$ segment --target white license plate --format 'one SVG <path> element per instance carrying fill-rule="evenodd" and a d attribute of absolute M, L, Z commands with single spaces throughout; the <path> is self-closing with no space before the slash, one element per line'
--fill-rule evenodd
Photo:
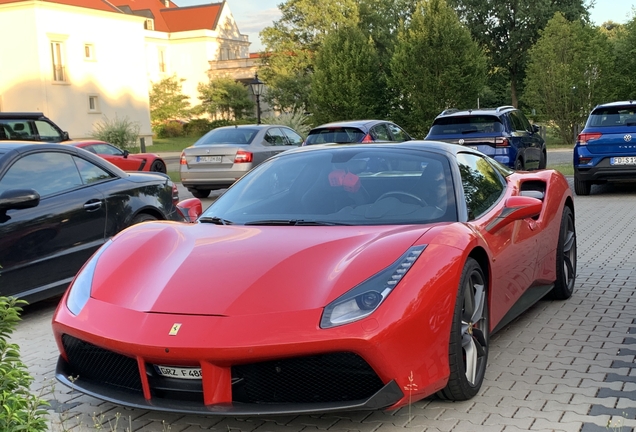
<path fill-rule="evenodd" d="M 166 366 L 154 365 L 155 369 L 159 375 L 166 377 L 181 379 L 201 379 L 202 377 L 201 368 L 192 368 L 174 367 Z"/>
<path fill-rule="evenodd" d="M 222 161 L 222 156 L 198 156 L 197 158 L 197 162 L 208 163 L 221 163 Z"/>
<path fill-rule="evenodd" d="M 610 159 L 610 164 L 613 165 L 636 165 L 636 156 L 632 157 L 614 157 Z"/>

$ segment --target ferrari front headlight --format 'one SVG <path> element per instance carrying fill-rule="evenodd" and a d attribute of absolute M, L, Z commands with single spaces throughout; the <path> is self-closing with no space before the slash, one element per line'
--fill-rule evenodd
<path fill-rule="evenodd" d="M 72 282 L 66 304 L 70 312 L 77 316 L 81 311 L 90 297 L 93 277 L 98 259 L 105 250 L 112 242 L 110 239 L 105 244 L 100 247 L 92 256 L 83 267 Z"/>
<path fill-rule="evenodd" d="M 426 245 L 412 247 L 393 264 L 360 284 L 335 300 L 325 307 L 321 318 L 320 327 L 324 329 L 350 323 L 364 318 L 373 313 L 401 280 L 424 250 Z"/>

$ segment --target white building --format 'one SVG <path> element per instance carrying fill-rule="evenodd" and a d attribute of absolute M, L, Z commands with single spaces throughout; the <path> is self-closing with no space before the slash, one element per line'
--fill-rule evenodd
<path fill-rule="evenodd" d="M 231 70 L 230 75 L 238 79 L 253 76 L 255 65 L 249 54 L 249 37 L 240 33 L 226 2 L 182 8 L 167 0 L 0 0 L 0 38 L 4 41 L 0 46 L 0 111 L 41 111 L 76 139 L 89 137 L 94 125 L 106 118 L 125 117 L 140 123 L 142 135 L 150 145 L 152 137 L 149 109 L 149 93 L 152 83 L 174 74 L 183 81 L 183 92 L 190 97 L 192 106 L 198 103 L 197 84 L 208 81 L 211 64 L 243 62 L 245 69 Z"/>

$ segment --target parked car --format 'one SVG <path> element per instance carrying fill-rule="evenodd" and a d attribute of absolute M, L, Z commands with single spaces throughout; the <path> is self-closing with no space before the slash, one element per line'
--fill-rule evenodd
<path fill-rule="evenodd" d="M 5 142 L 0 144 L 0 295 L 20 297 L 32 302 L 61 294 L 85 261 L 108 239 L 126 227 L 146 220 L 183 220 L 183 216 L 177 211 L 178 192 L 176 186 L 165 174 L 152 173 L 127 173 L 95 155 L 76 147 L 60 144 Z"/>
<path fill-rule="evenodd" d="M 589 195 L 593 184 L 604 183 L 608 181 L 620 181 L 636 179 L 636 104 L 632 101 L 617 101 L 596 106 L 589 115 L 584 128 L 577 138 L 573 151 L 574 181 L 576 195 Z"/>
<path fill-rule="evenodd" d="M 402 142 L 412 140 L 411 136 L 399 126 L 392 122 L 381 120 L 360 120 L 356 121 L 347 121 L 324 124 L 315 128 L 311 129 L 303 145 L 309 145 L 327 143 L 359 143 L 382 142 Z"/>
<path fill-rule="evenodd" d="M 40 112 L 0 112 L 0 141 L 13 140 L 28 141 L 51 142 L 56 143 L 70 140 L 68 133 L 64 131 L 50 119 Z"/>
<path fill-rule="evenodd" d="M 148 409 L 228 416 L 322 412 L 335 410 L 396 409 L 435 393 L 452 400 L 466 400 L 478 394 L 486 371 L 491 336 L 545 295 L 566 300 L 573 293 L 576 271 L 576 238 L 573 199 L 567 180 L 558 171 L 515 172 L 477 151 L 451 144 L 415 141 L 411 143 L 309 146 L 279 154 L 249 172 L 222 195 L 193 224 L 145 223 L 126 230 L 104 245 L 81 270 L 53 316 L 53 331 L 61 352 L 56 371 L 57 379 L 72 388 L 118 404 Z"/>
<path fill-rule="evenodd" d="M 522 111 L 510 106 L 502 106 L 497 108 L 489 109 L 485 108 L 466 110 L 448 109 L 436 117 L 426 139 L 452 143 L 476 149 L 502 163 L 517 170 L 545 169 L 547 164 L 547 155 L 545 141 L 540 135 L 538 126 L 530 124 Z"/>
<path fill-rule="evenodd" d="M 271 156 L 296 147 L 302 144 L 302 137 L 295 131 L 288 127 L 280 125 L 240 125 L 215 128 L 204 135 L 191 146 L 182 151 L 180 161 L 180 176 L 181 182 L 195 198 L 207 198 L 212 190 L 227 188 L 247 172 Z"/>
<path fill-rule="evenodd" d="M 84 141 L 74 141 L 69 144 L 94 153 L 125 171 L 149 171 L 165 173 L 167 172 L 165 161 L 156 154 L 150 153 L 144 153 L 132 154 L 127 150 L 123 150 L 107 142 L 96 140 L 88 140 Z"/>

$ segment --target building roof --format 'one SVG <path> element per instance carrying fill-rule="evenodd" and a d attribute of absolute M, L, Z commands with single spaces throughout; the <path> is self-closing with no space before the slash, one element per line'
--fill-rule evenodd
<path fill-rule="evenodd" d="M 180 7 L 170 0 L 41 0 L 48 2 L 105 11 L 129 14 L 154 19 L 154 30 L 165 32 L 176 32 L 205 29 L 212 30 L 216 28 L 223 7 L 225 2 L 220 2 L 188 7 Z M 19 3 L 27 0 L 0 0 L 0 4 Z"/>

